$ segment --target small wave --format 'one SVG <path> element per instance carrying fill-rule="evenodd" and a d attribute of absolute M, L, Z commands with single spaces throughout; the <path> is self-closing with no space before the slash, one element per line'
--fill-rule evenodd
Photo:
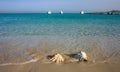
<path fill-rule="evenodd" d="M 40 56 L 39 58 L 37 53 L 33 53 L 33 51 L 31 49 L 32 52 L 29 51 L 27 52 L 28 54 L 31 58 L 30 60 L 24 62 L 18 63 L 8 63 L 0 64 L 0 66 L 13 65 L 24 65 L 25 64 L 37 62 L 40 58 Z"/>
<path fill-rule="evenodd" d="M 8 63 L 0 64 L 0 66 L 13 65 L 24 65 L 25 64 L 37 62 L 39 59 L 31 59 L 31 60 L 19 63 Z"/>

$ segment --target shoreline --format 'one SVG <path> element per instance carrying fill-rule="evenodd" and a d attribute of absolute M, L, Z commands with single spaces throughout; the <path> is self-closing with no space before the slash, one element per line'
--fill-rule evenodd
<path fill-rule="evenodd" d="M 23 64 L 25 65 L 10 65 L 0 66 L 0 68 L 1 72 L 42 72 L 40 71 L 46 72 L 50 71 L 51 72 L 57 72 L 55 71 L 60 72 L 81 72 L 79 71 L 84 72 L 97 72 L 95 71 L 100 72 L 119 72 L 120 70 L 119 71 L 120 63 L 115 63 L 117 64 L 111 63 L 113 64 L 109 63 L 99 63 L 95 64 L 97 63 L 89 64 L 80 62 L 82 63 L 71 63 L 58 65 L 51 63 L 53 64 L 48 63 L 50 64 L 41 63 L 40 61 L 36 61 L 38 62 Z"/>
<path fill-rule="evenodd" d="M 89 58 L 90 56 L 90 61 L 100 62 L 104 62 L 106 61 L 110 62 L 114 61 L 115 62 L 119 62 L 120 59 L 119 54 L 120 56 L 119 41 L 119 36 L 118 38 L 114 37 L 84 37 L 80 37 L 76 39 L 69 37 L 71 38 L 65 37 L 54 37 L 50 36 L 46 37 L 42 36 L 29 36 L 27 37 L 6 37 L 1 39 L 0 45 L 1 61 L 2 59 L 3 63 L 12 62 L 21 62 L 28 61 L 32 59 L 32 58 L 24 52 L 27 50 L 31 50 L 36 51 L 35 54 L 37 54 L 41 55 L 44 59 L 48 56 L 46 55 L 51 55 L 57 53 L 63 54 L 64 55 L 69 54 L 76 53 L 82 50 L 83 52 L 84 50 L 87 54 Z"/>
<path fill-rule="evenodd" d="M 1 72 L 42 72 L 49 72 L 47 71 L 54 72 L 120 72 L 120 68 L 119 70 L 120 64 L 120 58 L 119 56 L 120 54 L 118 46 L 119 48 L 119 36 L 118 38 L 114 37 L 93 37 L 84 37 L 78 38 L 74 40 L 74 38 L 62 37 L 63 38 L 49 36 L 47 37 L 36 37 L 31 36 L 33 37 L 12 37 L 7 38 L 7 36 L 4 40 L 4 36 L 2 39 L 0 43 L 0 52 L 5 51 L 5 53 L 11 54 L 10 55 L 10 57 L 13 56 L 13 59 L 10 60 L 12 60 L 18 58 L 22 58 L 22 57 L 28 59 L 28 61 L 21 62 L 17 63 L 11 63 L 0 65 L 0 68 Z M 82 62 L 76 63 L 78 62 L 67 62 L 63 64 L 56 64 L 52 62 L 46 58 L 49 55 L 51 55 L 57 52 L 63 54 L 65 57 L 67 53 L 68 54 L 75 53 L 80 50 L 81 50 L 85 51 L 90 59 L 89 60 L 87 63 Z M 28 55 L 24 55 L 22 54 L 26 54 L 26 50 L 27 50 L 31 53 L 28 53 Z M 37 54 L 39 55 L 37 58 L 32 57 Z M 16 56 L 14 58 L 13 54 L 14 55 Z M 41 57 L 40 60 L 38 57 Z M 21 56 L 19 57 L 19 55 L 23 55 Z M 65 47 L 68 46 L 68 48 Z M 76 47 L 77 45 L 78 47 L 78 48 Z M 79 46 L 80 44 L 80 48 Z M 71 49 L 70 47 L 71 45 Z M 4 52 L 3 53 L 4 56 Z M 12 55 L 11 53 L 12 51 Z M 18 52 L 18 56 L 17 54 Z"/>

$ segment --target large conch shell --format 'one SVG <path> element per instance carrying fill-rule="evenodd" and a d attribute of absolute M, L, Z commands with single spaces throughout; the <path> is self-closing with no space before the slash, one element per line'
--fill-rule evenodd
<path fill-rule="evenodd" d="M 86 53 L 83 51 L 81 51 L 75 55 L 74 58 L 79 59 L 79 61 L 88 61 L 88 57 Z"/>
<path fill-rule="evenodd" d="M 88 57 L 86 53 L 83 51 L 81 51 L 76 54 L 71 54 L 70 56 L 73 58 L 78 59 L 75 61 L 88 61 Z"/>
<path fill-rule="evenodd" d="M 58 64 L 63 63 L 65 60 L 61 54 L 58 53 L 54 55 L 49 59 L 52 61 Z"/>

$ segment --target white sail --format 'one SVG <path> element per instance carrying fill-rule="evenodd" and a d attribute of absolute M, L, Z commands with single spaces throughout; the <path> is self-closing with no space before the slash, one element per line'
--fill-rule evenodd
<path fill-rule="evenodd" d="M 79 12 L 82 14 L 84 14 L 84 11 Z"/>
<path fill-rule="evenodd" d="M 60 13 L 63 14 L 63 11 L 61 9 Z"/>
<path fill-rule="evenodd" d="M 49 14 L 53 13 L 49 10 L 48 13 Z"/>

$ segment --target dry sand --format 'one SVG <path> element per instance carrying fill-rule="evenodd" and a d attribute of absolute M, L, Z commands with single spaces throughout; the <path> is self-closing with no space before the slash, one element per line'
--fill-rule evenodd
<path fill-rule="evenodd" d="M 86 63 L 81 62 L 83 63 L 75 63 L 63 64 L 59 65 L 55 64 L 47 64 L 41 63 L 39 60 L 38 62 L 25 64 L 23 65 L 12 65 L 0 66 L 0 72 L 120 72 L 120 68 L 118 67 L 120 67 L 120 63 L 115 64 L 114 62 L 114 64 L 106 63 L 95 63 L 97 64 L 93 63 L 92 64 Z"/>

